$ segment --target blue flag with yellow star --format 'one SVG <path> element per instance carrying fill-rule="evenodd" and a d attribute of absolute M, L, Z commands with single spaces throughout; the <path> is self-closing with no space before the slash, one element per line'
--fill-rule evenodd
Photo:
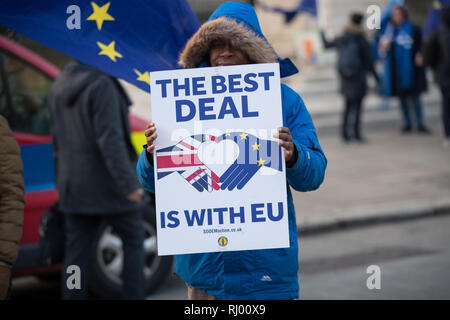
<path fill-rule="evenodd" d="M 423 33 L 425 38 L 427 38 L 433 33 L 438 30 L 441 24 L 441 14 L 442 8 L 443 8 L 450 5 L 450 0 L 433 0 L 423 27 Z"/>
<path fill-rule="evenodd" d="M 298 5 L 294 9 L 288 10 L 278 7 L 271 7 L 266 5 L 262 3 L 258 3 L 258 6 L 265 10 L 271 11 L 283 14 L 285 17 L 285 21 L 286 23 L 290 23 L 297 15 L 298 14 L 302 12 L 308 13 L 315 17 L 317 17 L 318 12 L 317 11 L 317 7 L 316 0 L 301 0 Z"/>
<path fill-rule="evenodd" d="M 241 132 L 229 132 L 218 137 L 218 142 L 229 139 L 234 141 L 239 148 L 239 154 L 233 164 L 220 176 L 221 188 L 223 190 L 227 189 L 231 191 L 236 187 L 238 189 L 242 189 L 253 176 L 264 166 L 282 172 L 282 150 L 277 141 L 262 139 L 249 133 Z"/>
<path fill-rule="evenodd" d="M 186 0 L 166 0 L 162 1 L 146 0 L 77 0 L 41 0 L 37 1 L 23 0 L 0 0 L 0 24 L 56 50 L 64 53 L 82 62 L 94 66 L 111 75 L 125 80 L 146 91 L 150 90 L 150 81 L 149 72 L 177 68 L 178 55 L 187 41 L 201 25 Z"/>

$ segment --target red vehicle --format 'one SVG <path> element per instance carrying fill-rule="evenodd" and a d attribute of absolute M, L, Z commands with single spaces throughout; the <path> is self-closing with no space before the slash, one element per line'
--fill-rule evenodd
<path fill-rule="evenodd" d="M 7 118 L 20 146 L 24 168 L 25 196 L 24 224 L 18 259 L 13 269 L 13 276 L 33 275 L 46 276 L 61 272 L 61 264 L 46 264 L 40 257 L 40 227 L 42 214 L 59 200 L 55 185 L 52 140 L 50 133 L 50 118 L 47 99 L 53 81 L 59 73 L 58 68 L 28 49 L 0 35 L 0 113 Z M 106 223 L 99 227 L 90 275 L 92 275 L 91 288 L 100 297 L 118 297 L 120 292 L 122 265 L 123 261 L 122 242 L 112 227 Z M 171 271 L 172 257 L 158 257 L 156 246 L 156 231 L 154 201 L 149 201 L 145 208 L 144 219 L 146 264 L 144 268 L 149 291 L 154 290 Z M 145 142 L 142 142 L 146 121 L 130 113 L 129 117 L 132 133 L 132 139 L 138 153 Z"/>

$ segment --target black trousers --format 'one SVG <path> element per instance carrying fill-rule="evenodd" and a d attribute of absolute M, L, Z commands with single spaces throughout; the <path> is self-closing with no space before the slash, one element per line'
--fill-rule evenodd
<path fill-rule="evenodd" d="M 446 138 L 450 138 L 450 94 L 449 90 L 446 90 L 442 88 L 441 90 L 442 94 L 442 119 L 444 131 L 444 135 Z"/>
<path fill-rule="evenodd" d="M 69 300 L 84 300 L 88 298 L 89 261 L 92 257 L 95 237 L 100 224 L 104 221 L 110 224 L 122 239 L 124 256 L 122 277 L 123 281 L 122 294 L 122 299 L 131 299 L 136 300 L 145 298 L 145 278 L 143 273 L 144 261 L 144 252 L 143 248 L 144 234 L 141 212 L 139 210 L 125 213 L 106 215 L 65 214 L 64 220 L 66 240 L 65 248 L 64 267 L 62 274 L 62 299 Z M 69 265 L 75 265 L 79 267 L 81 272 L 81 289 L 69 289 L 67 285 L 67 279 L 72 275 L 66 272 Z"/>
<path fill-rule="evenodd" d="M 363 98 L 345 98 L 345 107 L 343 115 L 342 126 L 342 138 L 346 141 L 353 139 L 362 139 L 361 132 L 361 124 L 362 102 Z"/>

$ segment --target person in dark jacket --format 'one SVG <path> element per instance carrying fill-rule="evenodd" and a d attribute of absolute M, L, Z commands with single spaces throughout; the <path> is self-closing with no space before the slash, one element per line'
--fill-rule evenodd
<path fill-rule="evenodd" d="M 374 67 L 374 63 L 371 52 L 370 46 L 365 37 L 365 32 L 361 25 L 363 15 L 359 13 L 353 13 L 350 17 L 350 23 L 345 27 L 343 35 L 331 41 L 326 40 L 324 32 L 321 32 L 322 40 L 325 48 L 337 48 L 338 52 L 338 58 L 337 67 L 341 85 L 340 90 L 345 100 L 345 107 L 343 115 L 342 128 L 341 132 L 344 142 L 348 142 L 353 140 L 359 142 L 365 142 L 361 132 L 361 123 L 362 103 L 367 91 L 367 72 L 373 75 L 378 84 L 379 79 Z"/>
<path fill-rule="evenodd" d="M 442 24 L 440 30 L 433 34 L 430 38 L 425 48 L 425 62 L 433 69 L 436 80 L 441 90 L 442 96 L 442 120 L 444 131 L 444 139 L 443 146 L 450 149 L 450 5 L 442 9 Z"/>
<path fill-rule="evenodd" d="M 425 71 L 423 64 L 423 57 L 421 53 L 422 47 L 422 33 L 420 27 L 413 25 L 408 19 L 408 13 L 406 8 L 402 6 L 397 6 L 392 10 L 390 23 L 387 26 L 381 38 L 379 46 L 380 55 L 384 58 L 384 73 L 382 79 L 382 87 L 384 96 L 389 97 L 395 96 L 399 98 L 403 117 L 403 124 L 402 132 L 407 133 L 412 131 L 412 123 L 410 113 L 410 103 L 414 108 L 418 131 L 424 133 L 430 132 L 424 123 L 424 119 L 420 94 L 427 90 Z"/>
<path fill-rule="evenodd" d="M 59 208 L 64 213 L 66 241 L 62 287 L 62 295 L 64 299 L 87 299 L 88 267 L 96 232 L 101 222 L 105 220 L 118 232 L 122 239 L 124 252 L 122 293 L 124 299 L 144 299 L 144 277 L 143 272 L 144 260 L 143 245 L 144 235 L 140 205 L 143 193 L 136 176 L 135 167 L 137 156 L 130 139 L 130 128 L 128 118 L 128 108 L 131 103 L 123 88 L 117 80 L 90 66 L 71 61 L 61 72 L 53 84 L 50 95 L 51 124 L 56 172 L 56 185 L 59 195 Z M 78 265 L 81 270 L 81 289 L 69 290 L 66 285 L 66 268 L 71 265 Z"/>

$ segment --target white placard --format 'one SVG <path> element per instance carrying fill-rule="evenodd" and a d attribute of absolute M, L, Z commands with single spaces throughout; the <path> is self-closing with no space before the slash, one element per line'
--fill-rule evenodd
<path fill-rule="evenodd" d="M 163 255 L 276 248 L 289 247 L 288 214 L 284 155 L 273 134 L 282 124 L 281 90 L 279 71 L 279 65 L 275 63 L 151 72 L 151 84 L 152 121 L 156 124 L 158 137 L 155 142 L 154 168 L 155 172 L 156 206 L 158 241 L 158 254 Z"/>

